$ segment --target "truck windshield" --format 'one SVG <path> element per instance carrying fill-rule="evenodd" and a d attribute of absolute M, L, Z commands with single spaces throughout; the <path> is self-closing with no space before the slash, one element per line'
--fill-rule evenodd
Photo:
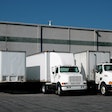
<path fill-rule="evenodd" d="M 60 67 L 60 72 L 73 72 L 78 73 L 79 72 L 78 67 L 68 67 L 62 66 L 64 67 Z"/>
<path fill-rule="evenodd" d="M 112 65 L 104 65 L 104 70 L 107 71 L 112 71 Z"/>

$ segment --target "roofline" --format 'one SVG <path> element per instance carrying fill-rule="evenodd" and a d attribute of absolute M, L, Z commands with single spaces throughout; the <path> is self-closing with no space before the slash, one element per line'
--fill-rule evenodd
<path fill-rule="evenodd" d="M 76 27 L 69 26 L 65 26 L 51 25 L 51 26 L 43 24 L 35 24 L 31 23 L 33 24 L 28 23 L 16 22 L 0 21 L 0 24 L 13 25 L 17 25 L 26 26 L 39 27 L 43 27 L 54 28 L 67 29 L 81 30 L 90 31 L 104 32 L 112 32 L 112 30 L 104 29 L 90 28 Z"/>
<path fill-rule="evenodd" d="M 110 54 L 112 52 L 108 51 L 100 51 L 90 50 L 86 50 L 84 51 L 76 52 L 73 54 L 85 53 L 86 52 L 87 54 L 87 52 L 100 53 L 109 53 Z"/>

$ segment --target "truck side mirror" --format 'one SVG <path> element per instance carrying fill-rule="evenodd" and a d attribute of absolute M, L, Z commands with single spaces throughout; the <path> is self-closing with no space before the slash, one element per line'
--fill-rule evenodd
<path fill-rule="evenodd" d="M 98 69 L 95 69 L 95 72 L 98 73 Z"/>
<path fill-rule="evenodd" d="M 56 73 L 58 73 L 58 68 L 56 68 Z"/>
<path fill-rule="evenodd" d="M 53 66 L 52 68 L 52 74 L 56 73 L 55 72 L 55 68 Z"/>
<path fill-rule="evenodd" d="M 100 75 L 102 73 L 102 69 L 100 69 L 99 73 L 100 71 Z"/>
<path fill-rule="evenodd" d="M 95 69 L 94 69 L 97 74 L 99 72 L 98 67 L 97 65 Z"/>
<path fill-rule="evenodd" d="M 52 74 L 58 73 L 58 67 L 52 67 Z"/>

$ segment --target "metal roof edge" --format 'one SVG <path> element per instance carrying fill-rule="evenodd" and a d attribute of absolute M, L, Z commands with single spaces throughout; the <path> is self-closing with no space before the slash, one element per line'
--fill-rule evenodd
<path fill-rule="evenodd" d="M 0 24 L 14 25 L 28 26 L 38 27 L 42 27 L 53 28 L 68 29 L 80 30 L 91 31 L 105 32 L 112 32 L 112 30 L 105 29 L 91 28 L 78 27 L 68 26 L 64 26 L 52 25 L 38 24 L 29 23 L 17 22 L 1 21 L 0 20 Z"/>

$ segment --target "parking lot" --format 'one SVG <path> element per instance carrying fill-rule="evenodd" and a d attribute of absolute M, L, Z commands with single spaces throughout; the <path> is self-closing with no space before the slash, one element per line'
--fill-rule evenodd
<path fill-rule="evenodd" d="M 0 92 L 0 112 L 46 112 L 44 111 L 51 112 L 88 112 L 86 111 L 93 112 L 111 112 L 112 110 L 111 111 L 112 100 L 112 96 L 93 95 L 74 95 L 58 96 L 54 94 L 45 94 L 45 95 L 40 93 L 30 94 L 22 93 L 24 94 L 16 94 Z"/>

